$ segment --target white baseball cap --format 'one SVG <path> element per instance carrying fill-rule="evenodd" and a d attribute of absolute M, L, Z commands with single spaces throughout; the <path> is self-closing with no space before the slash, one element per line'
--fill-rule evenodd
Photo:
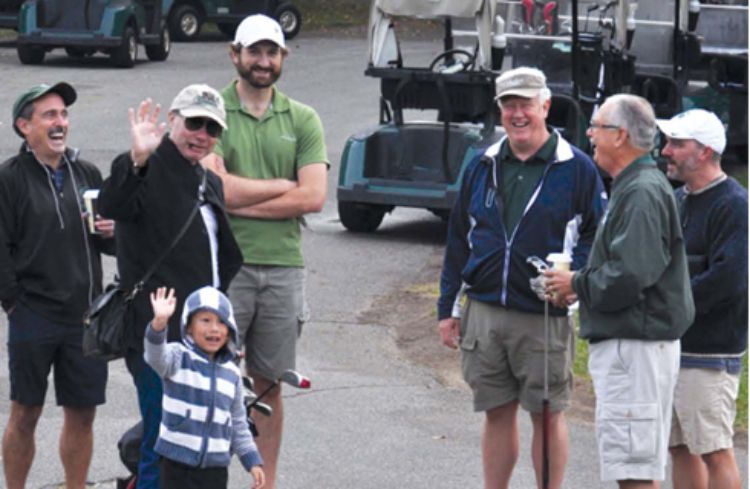
<path fill-rule="evenodd" d="M 244 47 L 250 46 L 260 41 L 266 40 L 272 42 L 285 49 L 284 34 L 278 22 L 270 17 L 259 14 L 246 17 L 238 26 L 233 44 L 238 44 Z"/>
<path fill-rule="evenodd" d="M 668 137 L 674 139 L 692 139 L 705 146 L 709 147 L 718 154 L 722 154 L 726 146 L 726 136 L 725 129 L 721 121 L 714 113 L 701 109 L 691 109 L 675 116 L 668 120 L 662 119 L 657 119 L 656 122 L 660 130 Z"/>

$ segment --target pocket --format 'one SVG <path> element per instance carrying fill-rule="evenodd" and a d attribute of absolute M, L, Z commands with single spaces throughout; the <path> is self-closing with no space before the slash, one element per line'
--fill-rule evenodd
<path fill-rule="evenodd" d="M 620 404 L 603 404 L 600 408 L 599 437 L 600 450 L 604 461 L 630 463 L 651 461 L 656 457 L 658 436 L 658 405 L 654 403 L 624 403 Z"/>

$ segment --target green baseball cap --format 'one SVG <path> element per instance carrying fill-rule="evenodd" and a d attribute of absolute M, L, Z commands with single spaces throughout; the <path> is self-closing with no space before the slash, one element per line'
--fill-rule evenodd
<path fill-rule="evenodd" d="M 60 82 L 54 85 L 42 84 L 33 86 L 19 96 L 13 104 L 12 113 L 12 122 L 14 130 L 19 136 L 23 137 L 23 135 L 16 126 L 16 121 L 25 107 L 30 103 L 49 93 L 56 93 L 62 98 L 66 107 L 71 105 L 77 100 L 77 94 L 74 88 L 69 84 L 65 82 Z"/>

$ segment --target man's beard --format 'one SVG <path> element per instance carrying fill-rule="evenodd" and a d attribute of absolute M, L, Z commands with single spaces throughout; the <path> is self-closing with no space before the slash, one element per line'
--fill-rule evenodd
<path fill-rule="evenodd" d="M 262 70 L 252 67 L 247 69 L 239 65 L 235 65 L 238 75 L 251 86 L 258 89 L 271 87 L 277 81 L 281 74 L 281 68 L 277 71 L 269 70 Z M 270 72 L 270 77 L 268 81 L 261 82 L 256 79 L 253 72 L 253 70 Z"/>

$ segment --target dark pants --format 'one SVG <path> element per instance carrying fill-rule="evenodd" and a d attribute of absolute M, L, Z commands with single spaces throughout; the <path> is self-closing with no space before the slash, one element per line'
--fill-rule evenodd
<path fill-rule="evenodd" d="M 137 390 L 139 406 L 143 423 L 143 435 L 140 450 L 140 460 L 138 465 L 137 484 L 136 489 L 159 489 L 159 455 L 153 450 L 158 436 L 162 413 L 161 405 L 162 401 L 162 383 L 161 379 L 152 368 L 148 366 L 143 358 L 143 353 L 129 350 L 125 358 L 127 367 L 132 377 Z"/>
<path fill-rule="evenodd" d="M 161 469 L 160 489 L 226 489 L 228 480 L 228 471 L 227 467 L 214 467 L 204 468 L 194 467 L 187 465 L 162 457 L 160 465 Z"/>

